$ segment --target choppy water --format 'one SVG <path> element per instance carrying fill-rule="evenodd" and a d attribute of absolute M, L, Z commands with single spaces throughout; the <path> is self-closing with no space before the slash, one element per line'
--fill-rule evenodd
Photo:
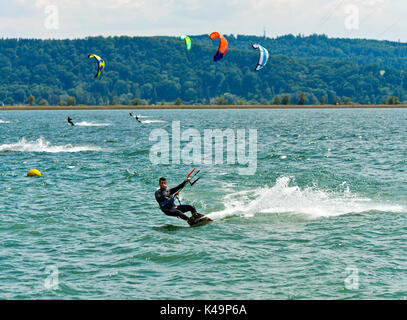
<path fill-rule="evenodd" d="M 138 111 L 143 117 L 141 123 L 130 117 L 127 111 L 12 111 L 0 113 L 0 298 L 5 299 L 401 299 L 407 298 L 407 173 L 407 110 L 345 110 L 154 110 Z M 258 139 L 257 170 L 255 175 L 239 175 L 239 164 L 201 165 L 201 180 L 192 187 L 185 187 L 181 201 L 195 205 L 200 212 L 209 214 L 216 222 L 199 228 L 191 228 L 183 221 L 160 213 L 154 198 L 159 176 L 166 176 L 171 187 L 183 180 L 193 164 L 152 165 L 149 156 L 152 144 L 148 137 L 153 129 L 164 129 L 171 134 L 173 120 L 181 120 L 181 131 L 194 127 L 203 134 L 204 129 L 257 129 Z M 34 167 L 42 172 L 41 178 L 26 178 L 26 172 Z M 71 128 L 66 121 L 68 114 L 79 125 Z"/>

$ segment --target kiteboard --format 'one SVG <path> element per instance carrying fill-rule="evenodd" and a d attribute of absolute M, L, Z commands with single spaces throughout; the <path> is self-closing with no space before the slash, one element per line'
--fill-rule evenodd
<path fill-rule="evenodd" d="M 194 218 L 191 223 L 190 221 L 189 224 L 191 227 L 202 226 L 207 224 L 213 221 L 213 220 L 208 217 L 198 213 L 192 217 L 194 217 Z"/>

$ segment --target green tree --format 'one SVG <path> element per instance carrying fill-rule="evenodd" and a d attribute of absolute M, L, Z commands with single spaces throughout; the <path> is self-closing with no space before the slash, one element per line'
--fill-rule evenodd
<path fill-rule="evenodd" d="M 352 103 L 351 99 L 349 97 L 345 97 L 344 102 L 345 105 L 351 105 Z"/>
<path fill-rule="evenodd" d="M 320 100 L 320 104 L 322 105 L 326 105 L 325 104 L 326 99 L 325 96 L 322 96 Z"/>
<path fill-rule="evenodd" d="M 305 104 L 307 100 L 306 95 L 304 92 L 301 92 L 298 97 L 298 105 L 303 105 Z"/>
<path fill-rule="evenodd" d="M 41 99 L 39 103 L 40 106 L 47 106 L 48 105 L 48 101 L 44 99 Z"/>
<path fill-rule="evenodd" d="M 391 105 L 395 105 L 400 104 L 399 98 L 394 96 L 391 96 L 388 101 L 388 104 Z"/>
<path fill-rule="evenodd" d="M 27 100 L 28 104 L 30 105 L 34 105 L 35 103 L 35 99 L 33 95 L 31 94 L 30 94 Z"/>
<path fill-rule="evenodd" d="M 277 95 L 276 95 L 273 100 L 272 103 L 274 105 L 280 105 L 281 101 L 280 102 L 280 97 Z"/>
<path fill-rule="evenodd" d="M 175 102 L 175 105 L 181 105 L 182 101 L 181 98 L 177 98 Z"/>
<path fill-rule="evenodd" d="M 66 105 L 68 106 L 72 106 L 76 105 L 76 98 L 74 97 L 67 97 Z"/>
<path fill-rule="evenodd" d="M 285 94 L 282 99 L 282 104 L 285 105 L 289 105 L 290 103 L 290 95 L 286 94 Z"/>
<path fill-rule="evenodd" d="M 216 103 L 218 105 L 226 105 L 228 104 L 228 100 L 224 97 L 226 96 L 221 96 L 217 98 Z"/>
<path fill-rule="evenodd" d="M 131 104 L 134 105 L 139 105 L 140 103 L 140 98 L 135 98 L 131 100 Z"/>

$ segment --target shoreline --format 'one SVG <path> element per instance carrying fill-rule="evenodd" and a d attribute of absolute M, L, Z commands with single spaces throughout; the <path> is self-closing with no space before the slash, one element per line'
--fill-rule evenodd
<path fill-rule="evenodd" d="M 407 108 L 407 105 L 403 105 L 398 105 L 143 105 L 145 106 L 137 105 L 121 105 L 113 106 L 109 105 L 105 106 L 29 106 L 25 105 L 15 106 L 4 106 L 0 107 L 0 111 L 14 111 L 19 110 L 23 111 L 32 110 L 146 110 L 185 109 L 370 109 L 374 108 L 393 109 L 400 109 Z"/>

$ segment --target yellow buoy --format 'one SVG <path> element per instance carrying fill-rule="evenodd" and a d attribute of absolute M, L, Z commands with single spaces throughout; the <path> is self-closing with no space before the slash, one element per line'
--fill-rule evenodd
<path fill-rule="evenodd" d="M 41 176 L 41 174 L 39 170 L 36 169 L 32 169 L 28 171 L 27 176 L 32 177 Z"/>

